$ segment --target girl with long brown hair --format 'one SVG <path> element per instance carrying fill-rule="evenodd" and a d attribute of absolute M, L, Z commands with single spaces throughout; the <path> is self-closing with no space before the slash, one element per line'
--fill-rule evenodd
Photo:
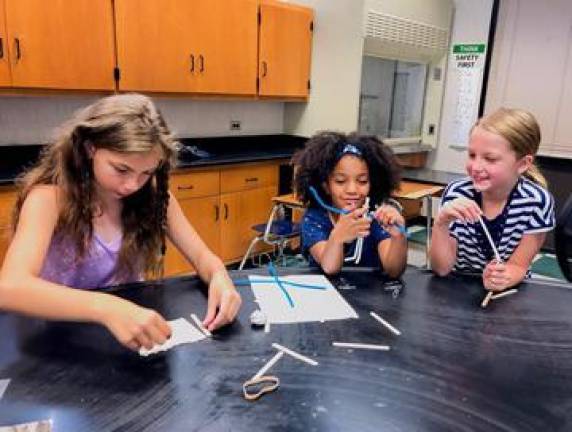
<path fill-rule="evenodd" d="M 168 191 L 168 179 L 171 165 L 176 156 L 177 145 L 162 116 L 150 99 L 140 94 L 108 96 L 79 111 L 69 122 L 62 126 L 55 141 L 46 147 L 38 163 L 19 180 L 20 192 L 14 215 L 14 235 L 6 255 L 0 276 L 0 308 L 48 319 L 97 322 L 107 327 L 122 344 L 134 350 L 163 343 L 170 335 L 169 325 L 157 312 L 136 305 L 126 300 L 93 289 L 109 285 L 162 276 L 166 236 L 193 265 L 202 279 L 209 284 L 209 300 L 205 325 L 210 331 L 233 320 L 241 303 L 240 298 L 220 259 L 211 252 L 185 217 L 176 199 Z"/>

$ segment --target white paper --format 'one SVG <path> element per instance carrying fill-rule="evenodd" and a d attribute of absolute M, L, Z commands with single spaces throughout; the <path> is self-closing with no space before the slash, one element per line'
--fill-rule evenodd
<path fill-rule="evenodd" d="M 186 343 L 192 343 L 206 338 L 205 335 L 184 318 L 180 318 L 168 322 L 172 331 L 171 337 L 163 344 L 154 346 L 150 351 L 143 347 L 139 351 L 140 356 L 146 356 L 157 353 L 162 351 L 166 351 L 178 345 Z"/>
<path fill-rule="evenodd" d="M 248 278 L 257 280 L 266 279 L 269 283 L 255 283 L 251 285 L 258 304 L 263 313 L 268 317 L 268 322 L 275 324 L 321 321 L 336 320 L 352 318 L 358 318 L 357 314 L 339 293 L 323 275 L 296 275 L 292 276 L 280 276 L 280 280 L 312 285 L 326 286 L 326 290 L 300 288 L 287 285 L 283 285 L 290 295 L 295 307 L 290 306 L 282 291 L 272 277 L 250 276 Z"/>
<path fill-rule="evenodd" d="M 50 432 L 53 430 L 52 425 L 52 420 L 42 420 L 42 421 L 26 423 L 16 425 L 8 426 L 0 426 L 0 432 Z"/>

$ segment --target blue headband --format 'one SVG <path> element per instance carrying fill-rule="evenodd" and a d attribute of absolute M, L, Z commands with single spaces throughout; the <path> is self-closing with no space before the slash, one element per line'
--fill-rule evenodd
<path fill-rule="evenodd" d="M 338 160 L 342 158 L 344 156 L 350 154 L 348 155 L 353 155 L 359 157 L 359 158 L 363 158 L 363 153 L 356 145 L 349 143 L 345 143 L 345 144 L 342 148 L 338 153 L 337 158 Z"/>

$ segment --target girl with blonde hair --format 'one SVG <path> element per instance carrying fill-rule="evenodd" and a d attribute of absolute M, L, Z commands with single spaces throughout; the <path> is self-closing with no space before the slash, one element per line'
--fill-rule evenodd
<path fill-rule="evenodd" d="M 182 252 L 209 286 L 208 310 L 204 323 L 211 331 L 233 320 L 241 303 L 240 298 L 221 261 L 207 247 L 185 217 L 177 201 L 168 191 L 169 172 L 176 155 L 177 145 L 162 116 L 150 99 L 140 94 L 108 96 L 81 110 L 61 128 L 55 141 L 46 147 L 37 164 L 19 180 L 20 191 L 14 214 L 14 234 L 0 273 L 0 309 L 56 320 L 87 321 L 102 324 L 124 345 L 134 350 L 163 343 L 170 335 L 170 326 L 159 313 L 95 289 L 106 286 L 140 280 L 146 277 L 160 277 L 162 273 L 166 236 Z"/>
<path fill-rule="evenodd" d="M 451 270 L 482 273 L 486 290 L 501 291 L 519 283 L 528 275 L 531 262 L 542 246 L 547 232 L 553 229 L 555 222 L 553 196 L 546 190 L 546 181 L 534 164 L 534 159 L 540 145 L 541 137 L 539 125 L 531 113 L 518 109 L 501 108 L 477 121 L 470 133 L 466 170 L 469 177 L 450 183 L 443 193 L 440 210 L 434 224 L 431 249 L 431 262 L 433 270 L 440 275 L 447 275 Z"/>

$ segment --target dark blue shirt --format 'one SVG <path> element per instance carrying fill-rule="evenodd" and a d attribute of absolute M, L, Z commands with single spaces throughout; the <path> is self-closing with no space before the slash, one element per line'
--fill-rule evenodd
<path fill-rule="evenodd" d="M 301 231 L 302 235 L 302 252 L 309 262 L 311 266 L 320 266 L 313 258 L 309 250 L 313 245 L 321 241 L 327 241 L 333 228 L 333 225 L 326 210 L 319 208 L 308 208 L 303 216 Z M 357 266 L 381 268 L 381 261 L 378 254 L 378 246 L 379 242 L 390 237 L 389 233 L 383 229 L 377 221 L 373 219 L 370 229 L 370 235 L 364 238 L 361 259 Z M 345 257 L 353 256 L 356 244 L 356 240 L 354 242 L 344 245 L 344 253 Z M 345 262 L 343 266 L 356 266 L 355 262 Z"/>

